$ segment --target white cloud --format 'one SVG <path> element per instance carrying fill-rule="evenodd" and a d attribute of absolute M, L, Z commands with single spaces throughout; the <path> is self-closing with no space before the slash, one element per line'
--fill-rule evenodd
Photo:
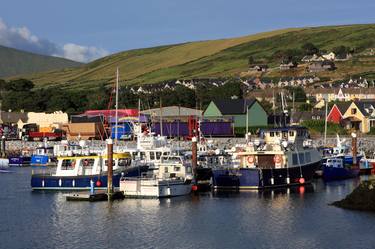
<path fill-rule="evenodd" d="M 0 45 L 14 48 L 30 52 L 46 55 L 56 56 L 65 58 L 81 62 L 88 62 L 100 58 L 109 54 L 108 50 L 91 46 L 85 46 L 69 43 L 62 45 L 56 44 L 48 40 L 39 38 L 35 35 L 26 27 L 8 27 L 6 23 L 0 18 Z"/>
<path fill-rule="evenodd" d="M 71 43 L 70 43 L 63 45 L 63 57 L 66 58 L 77 61 L 91 61 L 95 59 L 103 57 L 107 55 L 108 55 L 108 51 L 104 50 L 104 49 L 91 46 L 83 46 Z"/>

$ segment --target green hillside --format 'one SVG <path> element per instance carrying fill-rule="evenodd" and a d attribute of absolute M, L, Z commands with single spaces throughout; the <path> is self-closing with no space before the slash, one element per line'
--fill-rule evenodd
<path fill-rule="evenodd" d="M 131 84 L 154 83 L 167 80 L 212 77 L 238 76 L 247 71 L 249 56 L 262 63 L 267 63 L 272 68 L 264 76 L 276 77 L 284 75 L 277 68 L 281 60 L 274 57 L 278 52 L 290 49 L 295 50 L 301 49 L 302 45 L 308 42 L 314 43 L 319 49 L 329 51 L 341 45 L 352 48 L 356 53 L 375 46 L 375 24 L 365 24 L 361 25 L 331 26 L 322 27 L 287 29 L 257 34 L 238 38 L 196 42 L 127 51 L 108 56 L 77 68 L 59 70 L 52 72 L 27 75 L 28 78 L 40 86 L 57 85 L 69 88 L 84 88 L 96 86 L 101 82 L 108 83 L 113 81 L 116 67 L 120 67 L 120 77 L 122 84 Z M 329 77 L 333 80 L 375 71 L 375 59 L 371 57 L 356 57 L 352 60 L 338 63 L 338 68 L 335 72 L 324 73 L 321 75 Z M 301 66 L 301 70 L 294 72 L 295 76 L 302 76 L 305 72 Z"/>
<path fill-rule="evenodd" d="M 27 74 L 39 72 L 43 72 L 47 71 L 54 70 L 71 67 L 75 67 L 81 65 L 81 63 L 61 58 L 49 56 L 45 56 L 31 53 L 11 48 L 0 46 L 0 77 L 5 77 L 23 74 Z"/>

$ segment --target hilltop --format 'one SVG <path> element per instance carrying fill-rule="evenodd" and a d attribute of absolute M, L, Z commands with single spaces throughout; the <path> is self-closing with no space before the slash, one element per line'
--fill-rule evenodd
<path fill-rule="evenodd" d="M 352 75 L 368 74 L 375 71 L 375 58 L 371 56 L 362 56 L 360 52 L 375 47 L 375 24 L 362 24 L 360 25 L 330 26 L 320 27 L 285 29 L 251 35 L 237 38 L 195 42 L 126 51 L 111 55 L 79 67 L 43 73 L 38 73 L 21 76 L 33 81 L 38 86 L 59 86 L 71 89 L 85 89 L 96 87 L 101 83 L 108 84 L 113 82 L 116 69 L 119 66 L 121 84 L 137 84 L 154 83 L 177 79 L 185 79 L 219 77 L 235 77 L 248 75 L 249 56 L 257 62 L 269 64 L 270 70 L 266 73 L 249 74 L 251 76 L 281 77 L 286 76 L 300 76 L 305 74 L 304 65 L 300 65 L 298 69 L 291 72 L 282 72 L 277 68 L 281 61 L 278 55 L 288 50 L 299 50 L 303 44 L 312 43 L 322 50 L 329 51 L 339 46 L 350 47 L 356 53 L 351 60 L 337 63 L 337 70 L 330 72 L 323 72 L 318 75 L 333 80 L 346 78 Z"/>
<path fill-rule="evenodd" d="M 57 70 L 65 68 L 76 67 L 82 65 L 81 63 L 61 58 L 36 54 L 15 49 L 7 47 L 0 46 L 0 77 L 7 77 L 16 75 L 36 73 L 39 72 L 44 72 L 52 70 Z"/>

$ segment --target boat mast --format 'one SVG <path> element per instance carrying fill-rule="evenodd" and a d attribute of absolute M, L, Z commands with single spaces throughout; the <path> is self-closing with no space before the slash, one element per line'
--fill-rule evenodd
<path fill-rule="evenodd" d="M 160 136 L 163 136 L 163 122 L 162 118 L 163 114 L 162 107 L 162 99 L 160 96 L 160 126 L 159 124 L 160 130 Z"/>
<path fill-rule="evenodd" d="M 278 126 L 276 124 L 276 115 L 275 117 L 276 113 L 276 109 L 275 96 L 275 92 L 273 89 L 273 105 L 272 107 L 273 111 L 273 115 L 274 127 Z"/>
<path fill-rule="evenodd" d="M 117 66 L 116 79 L 116 88 L 115 105 L 115 145 L 117 145 L 118 131 L 118 96 L 119 80 L 119 69 Z"/>
<path fill-rule="evenodd" d="M 327 115 L 328 109 L 328 103 L 325 99 L 325 124 L 324 139 L 324 144 L 326 145 L 327 129 L 327 117 L 328 113 Z"/>
<path fill-rule="evenodd" d="M 246 99 L 245 101 L 246 113 L 246 133 L 245 137 L 247 141 L 248 139 L 248 121 L 249 123 L 248 116 L 248 107 L 246 103 Z"/>

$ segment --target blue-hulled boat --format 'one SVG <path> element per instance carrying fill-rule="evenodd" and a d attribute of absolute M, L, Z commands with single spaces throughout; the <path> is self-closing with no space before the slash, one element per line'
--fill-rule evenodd
<path fill-rule="evenodd" d="M 31 157 L 29 156 L 20 155 L 18 156 L 10 156 L 8 157 L 9 161 L 9 166 L 13 167 L 17 167 L 30 166 L 31 161 Z"/>
<path fill-rule="evenodd" d="M 32 173 L 31 184 L 32 190 L 84 190 L 90 188 L 91 182 L 95 183 L 96 189 L 105 189 L 107 186 L 107 155 L 77 155 L 79 156 L 63 157 L 58 157 L 58 163 L 54 172 L 52 168 L 40 167 L 33 167 Z M 113 187 L 119 187 L 120 178 L 122 174 L 126 177 L 140 176 L 141 173 L 147 170 L 148 166 L 144 165 L 138 165 L 131 160 L 129 153 L 115 153 L 113 156 Z"/>
<path fill-rule="evenodd" d="M 354 168 L 350 166 L 345 166 L 345 165 L 342 158 L 329 158 L 323 166 L 323 177 L 324 181 L 330 181 L 347 179 L 352 178 L 359 176 L 360 170 L 358 166 L 358 168 Z"/>
<path fill-rule="evenodd" d="M 57 161 L 55 156 L 54 155 L 54 148 L 52 147 L 46 146 L 36 147 L 35 153 L 32 154 L 31 159 L 30 165 L 33 166 L 40 166 L 44 167 L 49 166 L 56 166 Z"/>
<path fill-rule="evenodd" d="M 320 154 L 316 149 L 311 146 L 311 140 L 308 140 L 309 135 L 307 129 L 303 127 L 285 127 L 262 130 L 259 139 L 249 142 L 246 146 L 243 151 L 237 153 L 238 167 L 235 163 L 231 167 L 216 168 L 212 170 L 213 174 L 213 187 L 216 189 L 234 189 L 238 190 L 247 189 L 257 189 L 277 187 L 285 187 L 297 185 L 303 185 L 312 181 L 315 170 L 320 166 L 321 158 Z"/>

